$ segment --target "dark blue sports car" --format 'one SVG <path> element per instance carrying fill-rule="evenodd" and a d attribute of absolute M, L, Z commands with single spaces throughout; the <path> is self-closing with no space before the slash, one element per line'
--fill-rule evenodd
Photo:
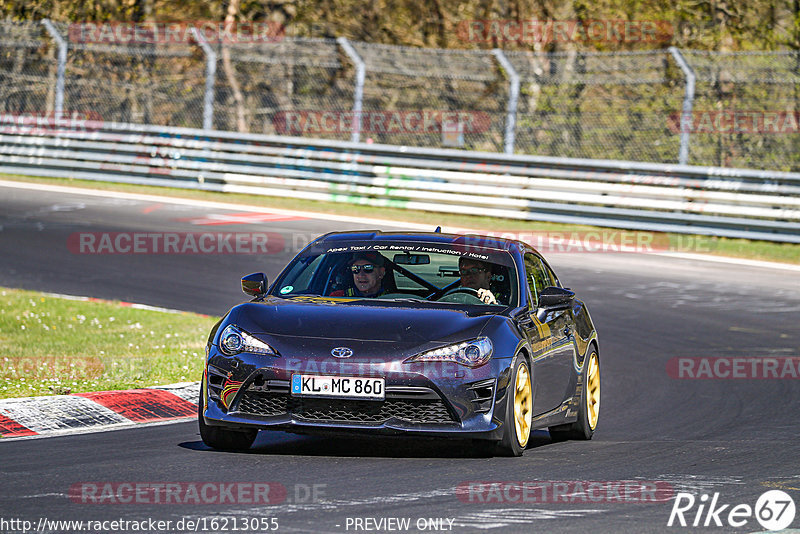
<path fill-rule="evenodd" d="M 478 440 L 495 445 L 498 454 L 522 455 L 533 429 L 548 428 L 552 439 L 591 439 L 599 417 L 600 373 L 597 335 L 585 304 L 563 285 L 541 255 L 525 243 L 497 238 L 429 233 L 368 232 L 329 233 L 313 241 L 291 261 L 269 288 L 262 272 L 242 278 L 242 289 L 254 299 L 235 307 L 215 325 L 209 336 L 199 412 L 202 441 L 215 449 L 238 450 L 249 448 L 259 430 L 281 430 L 299 433 L 355 433 L 428 436 Z"/>

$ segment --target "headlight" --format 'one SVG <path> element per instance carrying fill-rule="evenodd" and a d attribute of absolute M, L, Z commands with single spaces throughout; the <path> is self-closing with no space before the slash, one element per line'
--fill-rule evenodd
<path fill-rule="evenodd" d="M 407 359 L 404 363 L 411 363 L 431 361 L 451 361 L 472 368 L 479 367 L 487 363 L 492 354 L 493 348 L 492 344 L 489 338 L 485 337 L 481 337 L 471 341 L 459 343 L 428 351 L 418 354 Z"/>
<path fill-rule="evenodd" d="M 228 355 L 234 355 L 243 352 L 248 352 L 258 354 L 265 354 L 273 356 L 278 356 L 277 352 L 269 345 L 246 332 L 233 325 L 228 325 L 221 334 L 219 340 L 219 347 L 222 352 Z"/>

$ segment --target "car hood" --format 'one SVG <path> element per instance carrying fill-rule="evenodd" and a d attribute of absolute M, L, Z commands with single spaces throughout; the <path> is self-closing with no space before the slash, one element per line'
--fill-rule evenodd
<path fill-rule="evenodd" d="M 479 335 L 494 314 L 490 312 L 473 312 L 456 309 L 413 307 L 400 303 L 372 301 L 349 301 L 344 303 L 329 299 L 292 299 L 268 298 L 263 301 L 242 304 L 232 309 L 226 322 L 235 324 L 255 335 L 261 334 L 273 337 L 293 337 L 306 339 L 345 340 L 397 343 L 415 345 L 432 341 L 455 342 Z"/>

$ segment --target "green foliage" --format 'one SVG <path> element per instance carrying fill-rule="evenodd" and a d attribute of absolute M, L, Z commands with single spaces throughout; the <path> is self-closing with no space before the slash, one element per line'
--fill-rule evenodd
<path fill-rule="evenodd" d="M 306 37 L 344 37 L 367 43 L 450 49 L 503 49 L 509 52 L 538 52 L 523 80 L 517 119 L 516 152 L 527 154 L 677 163 L 680 138 L 670 117 L 681 111 L 685 77 L 667 53 L 596 60 L 572 52 L 624 52 L 681 48 L 694 69 L 700 63 L 694 111 L 761 109 L 793 112 L 800 109 L 796 82 L 800 66 L 758 57 L 688 57 L 694 51 L 800 50 L 800 3 L 796 0 L 675 0 L 521 1 L 491 0 L 230 0 L 226 2 L 145 0 L 104 0 L 93 4 L 68 0 L 13 0 L 0 4 L 0 17 L 34 21 L 45 17 L 64 22 L 103 21 L 222 21 L 229 15 L 239 22 L 271 21 L 285 26 L 287 35 Z M 104 52 L 101 48 L 69 51 L 65 101 L 70 109 L 96 111 L 104 120 L 201 128 L 205 64 L 199 49 L 183 55 L 147 55 L 140 50 Z M 214 125 L 217 129 L 279 134 L 279 113 L 291 110 L 351 110 L 355 70 L 334 46 L 306 45 L 304 61 L 266 61 L 243 48 L 232 51 L 232 69 L 219 62 L 215 90 Z M 483 131 L 464 134 L 462 149 L 502 151 L 509 84 L 501 76 L 457 79 L 464 63 L 451 62 L 451 55 L 427 50 L 422 54 L 434 60 L 407 71 L 402 52 L 383 58 L 385 69 L 368 69 L 363 110 L 465 110 L 485 113 L 492 125 Z M 759 168 L 789 171 L 800 171 L 799 133 L 755 134 L 691 133 L 689 164 Z M 654 39 L 633 39 L 623 43 L 610 39 L 510 41 L 491 31 L 479 39 L 469 39 L 465 29 L 473 21 L 507 22 L 517 20 L 558 21 L 573 23 L 655 23 L 658 28 Z M 34 59 L 38 51 L 6 49 L 0 55 L 0 112 L 52 109 L 53 60 Z M 442 135 L 367 133 L 374 142 L 435 147 L 445 145 Z M 307 133 L 314 137 L 349 139 L 348 131 Z M 567 59 L 545 59 L 543 52 L 571 53 Z M 20 70 L 37 78 L 16 76 Z M 592 79 L 605 73 L 607 80 Z M 484 67 L 496 74 L 496 66 Z"/>
<path fill-rule="evenodd" d="M 795 0 L 755 0 L 747 2 L 728 0 L 673 0 L 669 2 L 616 0 L 558 2 L 554 0 L 539 0 L 532 2 L 493 0 L 243 0 L 238 7 L 238 19 L 250 21 L 272 20 L 285 24 L 292 34 L 317 37 L 345 36 L 352 39 L 378 43 L 441 48 L 490 48 L 494 47 L 532 49 L 532 43 L 484 42 L 471 44 L 459 37 L 458 26 L 465 21 L 480 19 L 597 20 L 658 21 L 670 25 L 670 36 L 650 48 L 678 47 L 710 50 L 797 49 L 800 32 L 800 14 Z M 73 0 L 11 0 L 0 4 L 0 17 L 15 20 L 38 20 L 44 18 L 67 22 L 82 21 L 134 21 L 223 20 L 228 9 L 228 2 L 217 1 L 157 0 L 106 0 L 98 2 L 80 2 Z M 554 50 L 573 48 L 600 50 L 621 48 L 608 42 L 592 42 L 579 44 L 547 43 L 543 49 Z M 622 48 L 641 49 L 643 43 L 632 43 Z"/>

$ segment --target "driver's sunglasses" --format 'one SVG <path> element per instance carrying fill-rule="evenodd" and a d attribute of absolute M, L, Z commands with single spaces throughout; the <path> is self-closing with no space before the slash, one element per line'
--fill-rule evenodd
<path fill-rule="evenodd" d="M 366 273 L 372 273 L 375 268 L 375 265 L 369 264 L 364 265 L 354 265 L 349 268 L 353 274 L 359 274 L 362 270 Z"/>
<path fill-rule="evenodd" d="M 467 269 L 465 268 L 460 269 L 459 271 L 462 276 L 473 275 L 483 272 L 486 272 L 486 269 L 477 267 Z"/>

